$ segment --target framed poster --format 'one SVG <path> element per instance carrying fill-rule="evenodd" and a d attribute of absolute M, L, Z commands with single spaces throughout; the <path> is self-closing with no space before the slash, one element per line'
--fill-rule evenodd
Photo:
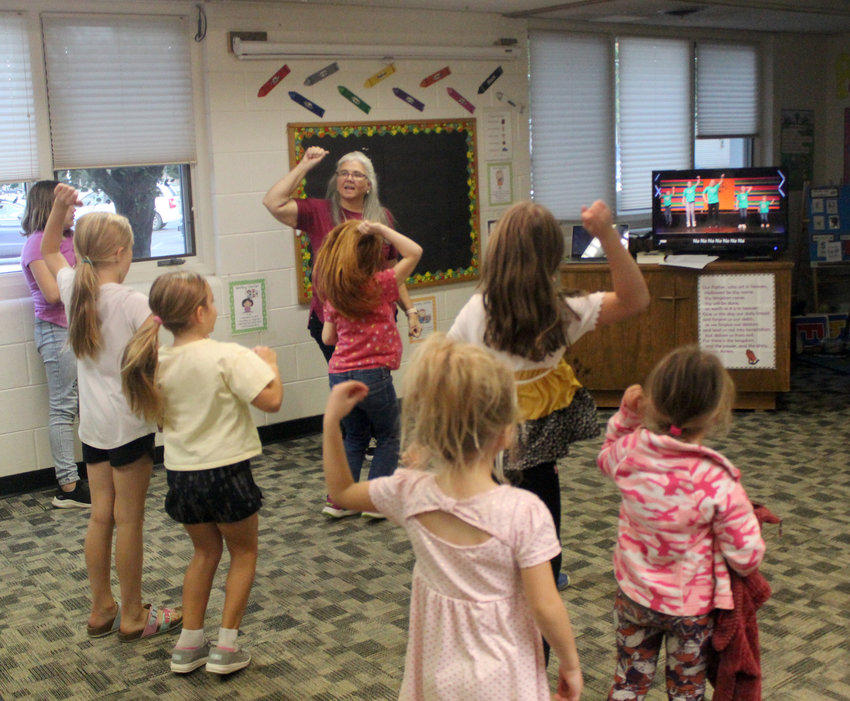
<path fill-rule="evenodd" d="M 422 329 L 420 336 L 417 338 L 410 337 L 410 343 L 420 342 L 436 331 L 436 303 L 434 295 L 426 297 L 411 298 L 411 303 L 417 312 Z"/>
<path fill-rule="evenodd" d="M 512 189 L 511 164 L 507 162 L 502 163 L 492 163 L 488 164 L 489 205 L 493 206 L 506 205 L 511 203 L 513 198 Z"/>
<path fill-rule="evenodd" d="M 230 282 L 229 289 L 231 324 L 231 330 L 233 334 L 247 333 L 267 330 L 267 325 L 265 283 L 264 279 Z"/>

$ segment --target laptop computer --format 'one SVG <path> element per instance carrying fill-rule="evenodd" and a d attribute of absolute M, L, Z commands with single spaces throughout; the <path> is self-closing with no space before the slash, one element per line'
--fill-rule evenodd
<path fill-rule="evenodd" d="M 572 234 L 569 263 L 581 262 L 605 262 L 606 258 L 600 240 L 594 237 L 581 225 L 573 225 Z M 629 240 L 629 224 L 614 224 L 619 232 L 622 245 L 628 250 Z"/>

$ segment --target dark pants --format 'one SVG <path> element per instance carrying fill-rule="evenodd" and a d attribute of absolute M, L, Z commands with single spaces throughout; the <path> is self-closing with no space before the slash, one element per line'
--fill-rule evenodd
<path fill-rule="evenodd" d="M 311 312 L 308 321 L 308 329 L 311 335 L 318 345 L 322 352 L 327 362 L 329 363 L 334 351 L 335 346 L 325 344 L 322 339 L 323 322 L 318 317 L 315 312 Z"/>
<path fill-rule="evenodd" d="M 552 515 L 559 544 L 560 542 L 561 502 L 560 485 L 556 461 L 551 461 L 538 464 L 531 468 L 517 472 L 510 473 L 511 482 L 516 486 L 527 490 L 538 496 L 543 502 Z M 562 553 L 560 552 L 550 561 L 556 585 L 558 576 L 561 570 L 562 560 Z M 543 639 L 545 664 L 548 664 L 550 649 L 550 645 Z"/>

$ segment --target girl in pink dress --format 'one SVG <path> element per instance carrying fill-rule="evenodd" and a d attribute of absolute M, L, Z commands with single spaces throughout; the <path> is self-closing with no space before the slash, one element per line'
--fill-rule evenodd
<path fill-rule="evenodd" d="M 614 481 L 622 494 L 614 568 L 618 586 L 615 607 L 618 665 L 608 699 L 623 701 L 644 699 L 653 680 L 662 641 L 666 642 L 667 692 L 670 699 L 704 699 L 707 651 L 714 627 L 714 609 L 734 609 L 728 566 L 744 576 L 757 569 L 766 549 L 753 508 L 740 481 L 740 472 L 723 456 L 702 444 L 705 436 L 729 425 L 735 385 L 717 357 L 692 345 L 672 351 L 650 372 L 645 390 L 636 384 L 626 390 L 619 411 L 608 422 L 606 439 L 598 459 L 599 468 Z"/>
<path fill-rule="evenodd" d="M 544 661 L 541 632 L 559 657 L 557 701 L 578 701 L 583 682 L 569 618 L 552 577 L 549 561 L 560 548 L 550 513 L 537 496 L 501 482 L 501 464 L 497 457 L 513 441 L 517 410 L 512 372 L 485 350 L 435 334 L 425 341 L 406 372 L 402 420 L 406 467 L 367 483 L 354 483 L 347 467 L 339 423 L 370 391 L 362 382 L 350 381 L 335 386 L 328 401 L 324 421 L 323 447 L 325 479 L 332 500 L 350 509 L 378 511 L 405 528 L 415 551 L 408 645 L 400 699 L 408 701 L 466 701 L 498 699 L 517 701 L 551 701 Z"/>

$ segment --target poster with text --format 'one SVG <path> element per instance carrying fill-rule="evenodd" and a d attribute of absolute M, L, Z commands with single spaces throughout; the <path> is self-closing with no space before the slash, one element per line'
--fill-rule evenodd
<path fill-rule="evenodd" d="M 420 336 L 416 338 L 412 337 L 409 339 L 412 343 L 422 341 L 434 332 L 436 328 L 436 304 L 434 295 L 426 297 L 411 298 L 411 303 L 417 312 L 422 329 Z"/>
<path fill-rule="evenodd" d="M 755 274 L 704 275 L 699 277 L 698 292 L 699 347 L 717 354 L 727 369 L 776 369 L 775 281 L 773 273 Z"/>
<path fill-rule="evenodd" d="M 229 286 L 230 296 L 231 331 L 235 334 L 267 330 L 265 283 L 264 279 L 231 282 Z"/>

